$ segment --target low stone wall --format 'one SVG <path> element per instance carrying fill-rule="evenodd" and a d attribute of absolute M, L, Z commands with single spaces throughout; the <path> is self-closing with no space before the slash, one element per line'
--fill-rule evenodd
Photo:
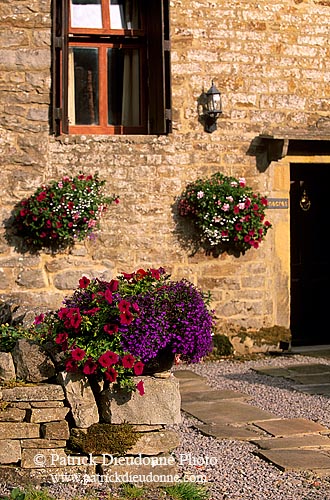
<path fill-rule="evenodd" d="M 97 388 L 91 386 L 88 378 L 78 373 L 56 372 L 55 367 L 49 357 L 38 346 L 27 340 L 19 340 L 12 353 L 0 353 L 0 418 L 0 476 L 17 485 L 22 485 L 25 481 L 38 483 L 49 479 L 57 473 L 62 479 L 65 475 L 80 474 L 87 477 L 114 474 L 137 474 L 141 477 L 151 474 L 176 475 L 176 463 L 169 453 L 179 445 L 177 433 L 165 427 L 181 422 L 179 382 L 170 372 L 161 378 L 150 376 L 137 377 L 144 381 L 145 393 L 142 397 L 137 393 L 128 394 L 116 391 L 113 385 L 105 389 L 99 383 Z M 95 456 L 69 452 L 68 446 L 71 433 L 78 429 L 85 432 L 94 424 L 103 422 L 119 425 L 125 422 L 133 424 L 133 430 L 139 433 L 138 441 L 120 458 L 112 456 L 111 451 Z M 22 382 L 16 380 L 18 371 L 25 373 L 26 379 Z M 45 365 L 52 376 L 45 380 Z"/>

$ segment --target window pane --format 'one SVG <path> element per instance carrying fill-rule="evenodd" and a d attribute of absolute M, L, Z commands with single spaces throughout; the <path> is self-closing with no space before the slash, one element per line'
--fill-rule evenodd
<path fill-rule="evenodd" d="M 113 125 L 136 126 L 140 125 L 140 61 L 138 49 L 121 49 L 113 48 L 108 50 L 108 124 Z"/>
<path fill-rule="evenodd" d="M 83 28 L 102 28 L 102 21 L 101 0 L 71 0 L 71 27 L 76 28 L 80 27 Z"/>
<path fill-rule="evenodd" d="M 111 29 L 140 29 L 140 18 L 138 4 L 138 0 L 109 0 L 110 6 L 110 25 Z"/>
<path fill-rule="evenodd" d="M 98 48 L 82 48 L 74 47 L 69 50 L 69 121 L 71 125 L 95 125 L 99 124 L 99 120 L 98 103 L 99 99 L 98 92 L 99 85 L 98 76 Z"/>

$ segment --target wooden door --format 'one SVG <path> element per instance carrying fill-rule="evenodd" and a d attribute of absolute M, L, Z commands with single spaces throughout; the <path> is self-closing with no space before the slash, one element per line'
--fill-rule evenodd
<path fill-rule="evenodd" d="M 328 235 L 330 228 L 330 164 L 292 164 L 290 170 L 291 179 L 290 198 L 291 269 L 291 319 L 292 345 L 305 345 L 330 344 L 330 331 L 329 320 L 330 304 L 329 300 L 330 254 L 328 239 Z"/>

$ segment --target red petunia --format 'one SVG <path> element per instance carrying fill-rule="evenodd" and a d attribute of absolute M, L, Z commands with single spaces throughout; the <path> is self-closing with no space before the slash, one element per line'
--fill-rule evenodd
<path fill-rule="evenodd" d="M 93 358 L 88 358 L 88 359 L 84 365 L 83 370 L 82 370 L 85 375 L 91 375 L 95 373 L 97 369 L 97 364 L 91 359 Z"/>
<path fill-rule="evenodd" d="M 118 325 L 114 324 L 106 324 L 108 325 L 104 325 L 103 329 L 107 334 L 112 335 L 118 332 Z"/>
<path fill-rule="evenodd" d="M 106 368 L 111 366 L 117 363 L 119 359 L 119 356 L 115 353 L 111 351 L 107 351 L 99 357 L 98 361 L 100 365 Z"/>
<path fill-rule="evenodd" d="M 123 325 L 130 325 L 134 319 L 132 313 L 128 311 L 127 311 L 120 313 L 120 323 Z"/>
<path fill-rule="evenodd" d="M 143 396 L 145 393 L 144 384 L 142 380 L 137 384 L 136 383 L 136 387 L 140 395 Z"/>
<path fill-rule="evenodd" d="M 134 369 L 134 374 L 137 376 L 142 375 L 144 369 L 144 365 L 141 361 L 137 361 L 139 362 L 136 362 L 133 369 Z"/>
<path fill-rule="evenodd" d="M 113 292 L 116 292 L 118 289 L 119 284 L 119 280 L 111 280 L 109 285 L 109 289 Z"/>
<path fill-rule="evenodd" d="M 76 329 L 80 326 L 82 319 L 81 317 L 79 308 L 61 308 L 58 312 L 58 317 L 62 320 L 64 321 L 64 326 L 67 328 L 72 328 Z"/>
<path fill-rule="evenodd" d="M 46 197 L 47 195 L 45 191 L 42 191 L 36 198 L 37 201 L 39 202 L 43 201 Z"/>
<path fill-rule="evenodd" d="M 34 320 L 34 324 L 37 325 L 43 322 L 44 318 L 45 317 L 43 313 L 39 314 L 41 315 L 36 316 Z"/>
<path fill-rule="evenodd" d="M 128 355 L 123 356 L 122 360 L 122 364 L 124 368 L 128 368 L 129 369 L 133 367 L 134 366 L 135 358 L 130 354 L 126 354 Z"/>
<path fill-rule="evenodd" d="M 84 314 L 93 316 L 94 315 L 101 309 L 98 307 L 94 307 L 94 308 L 87 310 L 83 311 L 84 313 Z"/>
<path fill-rule="evenodd" d="M 124 312 L 129 311 L 131 305 L 130 302 L 127 301 L 123 299 L 118 303 L 118 308 L 120 312 Z"/>
<path fill-rule="evenodd" d="M 133 278 L 134 277 L 134 273 L 128 273 L 122 272 L 122 274 L 124 278 L 124 279 L 129 280 Z"/>
<path fill-rule="evenodd" d="M 71 355 L 73 360 L 76 361 L 80 361 L 86 356 L 86 352 L 82 349 L 78 347 L 76 347 L 76 348 L 72 350 Z"/>
<path fill-rule="evenodd" d="M 56 344 L 62 344 L 66 342 L 68 338 L 68 334 L 65 332 L 61 333 L 60 333 L 56 336 L 55 341 Z"/>
<path fill-rule="evenodd" d="M 118 374 L 116 370 L 114 368 L 110 367 L 109 367 L 105 373 L 105 377 L 109 382 L 114 383 L 116 380 Z"/>
<path fill-rule="evenodd" d="M 90 280 L 85 276 L 83 276 L 79 281 L 79 288 L 85 289 L 86 288 L 87 288 L 90 283 Z"/>
<path fill-rule="evenodd" d="M 158 269 L 150 269 L 150 273 L 152 277 L 153 278 L 157 280 L 161 279 L 160 278 L 160 273 Z"/>
<path fill-rule="evenodd" d="M 72 359 L 68 359 L 70 360 L 67 360 L 65 366 L 65 370 L 68 372 L 76 372 L 78 370 L 78 366 L 76 362 Z"/>
<path fill-rule="evenodd" d="M 113 300 L 112 293 L 110 289 L 107 289 L 104 294 L 104 297 L 106 301 L 110 304 L 112 304 Z"/>
<path fill-rule="evenodd" d="M 136 274 L 136 279 L 139 280 L 144 278 L 148 273 L 143 269 L 138 269 L 135 274 Z"/>

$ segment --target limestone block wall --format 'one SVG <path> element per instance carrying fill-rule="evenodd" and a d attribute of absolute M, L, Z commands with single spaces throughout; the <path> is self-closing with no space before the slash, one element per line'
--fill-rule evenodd
<path fill-rule="evenodd" d="M 37 309 L 58 307 L 63 297 L 75 288 L 81 275 L 113 277 L 122 271 L 130 272 L 142 267 L 165 267 L 175 279 L 185 277 L 211 293 L 220 325 L 231 323 L 253 328 L 278 324 L 289 327 L 289 210 L 269 210 L 269 218 L 274 226 L 259 250 L 251 250 L 239 259 L 225 254 L 216 259 L 201 252 L 191 255 L 176 224 L 175 201 L 189 181 L 221 171 L 227 175 L 244 176 L 253 188 L 271 197 L 288 197 L 289 187 L 288 164 L 271 163 L 263 169 L 257 168 L 258 136 L 266 131 L 311 130 L 323 132 L 329 129 L 329 85 L 330 81 L 328 31 L 330 16 L 329 2 L 308 0 L 212 1 L 172 0 L 170 7 L 171 39 L 173 132 L 167 136 L 65 136 L 56 138 L 51 135 L 49 125 L 51 95 L 50 56 L 51 9 L 49 0 L 2 0 L 0 8 L 0 139 L 1 184 L 0 214 L 3 225 L 0 243 L 0 299 Z M 98 171 L 101 178 L 106 178 L 109 191 L 120 195 L 121 203 L 111 208 L 104 219 L 98 239 L 75 246 L 73 251 L 54 256 L 43 252 L 39 255 L 23 254 L 6 241 L 5 223 L 16 201 L 31 194 L 41 183 L 80 171 L 87 173 Z M 197 103 L 200 94 L 209 88 L 212 78 L 223 95 L 223 113 L 213 134 L 207 134 L 198 120 Z"/>
<path fill-rule="evenodd" d="M 118 391 L 115 384 L 103 388 L 102 382 L 91 381 L 81 373 L 71 373 L 55 370 L 55 366 L 47 354 L 37 344 L 20 339 L 12 352 L 0 352 L 0 475 L 3 480 L 9 479 L 11 483 L 18 485 L 36 483 L 46 479 L 50 480 L 53 474 L 78 474 L 78 478 L 86 474 L 132 473 L 132 469 L 124 457 L 149 457 L 142 464 L 139 474 L 161 473 L 170 474 L 177 474 L 175 459 L 168 454 L 180 445 L 179 435 L 172 429 L 167 427 L 181 422 L 181 399 L 178 380 L 171 371 L 153 376 L 138 377 L 143 381 L 145 389 L 144 395 Z M 104 447 L 88 454 L 83 452 L 79 453 L 71 444 L 70 437 L 80 432 L 87 433 L 92 426 L 101 423 L 117 425 L 132 423 L 132 430 L 137 433 L 135 443 L 124 450 L 118 464 L 113 460 L 117 452 L 113 444 L 99 443 Z M 152 463 L 152 458 L 161 454 L 168 458 L 165 463 Z M 102 435 L 99 430 L 99 440 Z"/>

